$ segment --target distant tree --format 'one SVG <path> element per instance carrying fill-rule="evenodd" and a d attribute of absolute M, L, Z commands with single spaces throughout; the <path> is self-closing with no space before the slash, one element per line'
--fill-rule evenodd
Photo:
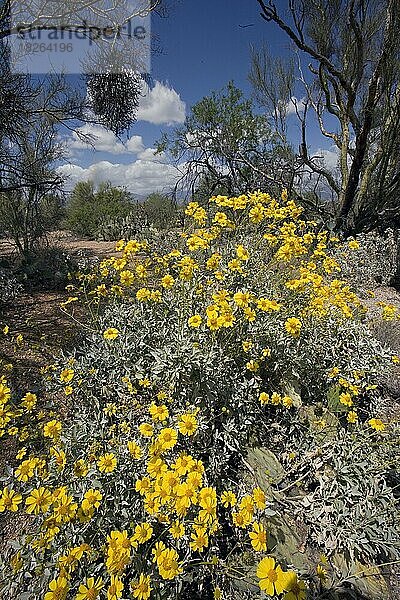
<path fill-rule="evenodd" d="M 177 226 L 180 220 L 180 213 L 176 201 L 169 196 L 156 192 L 149 195 L 144 202 L 142 207 L 148 223 L 158 229 L 168 229 Z"/>
<path fill-rule="evenodd" d="M 168 151 L 178 166 L 183 163 L 183 171 L 177 185 L 193 195 L 201 181 L 203 188 L 206 181 L 209 185 L 209 193 L 222 186 L 228 194 L 240 193 L 260 187 L 269 189 L 273 186 L 291 186 L 295 175 L 294 170 L 293 156 L 289 145 L 272 132 L 266 117 L 255 114 L 251 101 L 244 99 L 242 92 L 230 82 L 225 89 L 205 97 L 192 107 L 191 114 L 187 117 L 184 125 L 175 128 L 171 136 L 164 135 L 158 144 L 158 151 Z"/>
<path fill-rule="evenodd" d="M 97 192 L 92 181 L 77 183 L 72 193 L 66 208 L 66 218 L 65 227 L 78 235 L 91 238 L 97 238 L 99 227 L 106 219 L 124 218 L 133 210 L 132 197 L 130 193 L 125 190 L 112 186 L 110 182 L 105 182 L 99 185 Z"/>
<path fill-rule="evenodd" d="M 33 253 L 38 243 L 51 227 L 55 217 L 50 218 L 49 207 L 50 198 L 56 196 L 60 190 L 64 179 L 58 174 L 54 164 L 62 155 L 62 150 L 57 140 L 56 132 L 52 124 L 45 118 L 39 118 L 31 128 L 15 137 L 12 142 L 0 138 L 0 157 L 1 161 L 0 180 L 0 229 L 10 236 L 20 254 L 27 260 Z"/>

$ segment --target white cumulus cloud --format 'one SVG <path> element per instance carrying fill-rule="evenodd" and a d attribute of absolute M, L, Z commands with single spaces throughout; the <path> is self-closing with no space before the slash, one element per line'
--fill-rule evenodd
<path fill-rule="evenodd" d="M 145 84 L 143 88 L 144 94 L 140 100 L 139 108 L 137 114 L 137 119 L 158 125 L 162 124 L 169 125 L 177 123 L 183 123 L 185 119 L 186 104 L 181 99 L 178 93 L 171 87 L 156 80 L 154 87 L 148 88 Z"/>
<path fill-rule="evenodd" d="M 140 196 L 144 196 L 156 191 L 168 191 L 172 189 L 176 182 L 179 176 L 178 170 L 172 165 L 162 161 L 137 159 L 132 162 L 127 164 L 117 163 L 113 163 L 109 161 L 100 161 L 91 165 L 86 168 L 73 164 L 67 164 L 63 165 L 58 168 L 59 173 L 68 178 L 65 185 L 66 189 L 71 189 L 80 181 L 93 181 L 95 185 L 105 181 L 110 181 L 112 185 L 126 188 L 134 194 Z"/>

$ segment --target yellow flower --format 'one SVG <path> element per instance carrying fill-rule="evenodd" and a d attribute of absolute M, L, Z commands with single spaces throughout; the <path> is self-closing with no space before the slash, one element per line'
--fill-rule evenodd
<path fill-rule="evenodd" d="M 152 536 L 153 530 L 152 526 L 145 522 L 142 523 L 137 525 L 136 525 L 133 537 L 132 539 L 138 543 L 138 544 L 142 544 L 149 540 Z"/>
<path fill-rule="evenodd" d="M 209 539 L 205 528 L 198 528 L 195 532 L 190 535 L 192 540 L 190 543 L 190 548 L 194 551 L 202 552 L 206 548 L 207 548 L 209 543 Z"/>
<path fill-rule="evenodd" d="M 121 598 L 124 586 L 124 584 L 120 578 L 116 575 L 111 575 L 111 579 L 110 584 L 107 591 L 107 600 L 117 600 Z"/>
<path fill-rule="evenodd" d="M 259 552 L 265 552 L 267 549 L 267 535 L 263 525 L 256 522 L 254 522 L 252 531 L 249 532 L 249 536 L 251 540 L 251 544 L 254 549 Z"/>
<path fill-rule="evenodd" d="M 22 481 L 25 482 L 33 476 L 37 464 L 36 460 L 32 459 L 27 459 L 20 464 L 15 471 L 15 475 L 18 481 Z"/>
<path fill-rule="evenodd" d="M 202 317 L 198 314 L 192 316 L 188 319 L 188 323 L 189 327 L 196 328 L 197 328 L 201 325 L 202 321 Z"/>
<path fill-rule="evenodd" d="M 115 251 L 119 252 L 123 250 L 125 245 L 125 240 L 121 239 L 122 240 L 117 241 L 115 247 Z"/>
<path fill-rule="evenodd" d="M 263 490 L 259 487 L 253 489 L 253 500 L 256 507 L 256 508 L 260 510 L 264 510 L 266 506 L 266 496 Z"/>
<path fill-rule="evenodd" d="M 178 539 L 182 538 L 185 534 L 185 528 L 182 522 L 178 520 L 177 520 L 172 523 L 172 524 L 169 529 L 169 530 L 171 534 L 174 539 Z"/>
<path fill-rule="evenodd" d="M 356 412 L 354 411 L 349 411 L 349 413 L 347 415 L 347 420 L 348 422 L 353 424 L 357 422 L 358 418 L 358 416 Z"/>
<path fill-rule="evenodd" d="M 384 430 L 386 426 L 385 425 L 380 419 L 373 418 L 369 420 L 368 423 L 372 429 L 373 429 L 376 431 L 382 431 Z"/>
<path fill-rule="evenodd" d="M 67 579 L 64 576 L 60 576 L 54 579 L 49 583 L 49 587 L 50 591 L 45 594 L 44 600 L 65 600 L 69 587 Z"/>
<path fill-rule="evenodd" d="M 286 320 L 285 324 L 285 328 L 288 333 L 294 337 L 298 337 L 299 336 L 302 324 L 300 320 L 294 317 L 291 317 Z"/>
<path fill-rule="evenodd" d="M 236 526 L 243 529 L 247 527 L 252 521 L 252 514 L 246 511 L 232 512 L 232 520 L 235 526 Z"/>
<path fill-rule="evenodd" d="M 60 374 L 60 381 L 64 383 L 68 383 L 73 379 L 74 375 L 74 370 L 69 368 L 65 368 L 67 369 L 63 369 Z"/>
<path fill-rule="evenodd" d="M 349 407 L 353 406 L 353 402 L 350 394 L 346 392 L 347 393 L 344 393 L 340 394 L 339 399 L 341 403 Z"/>
<path fill-rule="evenodd" d="M 354 240 L 352 240 L 348 243 L 348 247 L 353 250 L 359 249 L 360 246 L 358 241 Z"/>
<path fill-rule="evenodd" d="M 43 434 L 45 437 L 49 437 L 53 439 L 57 439 L 62 429 L 62 423 L 56 420 L 52 420 L 43 425 Z"/>
<path fill-rule="evenodd" d="M 117 460 L 114 454 L 112 453 L 106 453 L 99 458 L 97 462 L 98 467 L 100 471 L 106 473 L 110 473 L 114 471 L 117 464 Z"/>
<path fill-rule="evenodd" d="M 103 333 L 103 335 L 104 339 L 109 340 L 113 340 L 117 338 L 119 334 L 119 333 L 118 329 L 114 328 L 107 328 Z"/>
<path fill-rule="evenodd" d="M 85 513 L 89 512 L 93 508 L 98 508 L 102 499 L 102 495 L 100 491 L 91 488 L 85 493 L 84 498 L 82 502 L 82 509 Z"/>
<path fill-rule="evenodd" d="M 306 600 L 306 587 L 304 581 L 298 579 L 296 573 L 289 571 L 287 574 L 288 580 L 286 586 L 287 593 L 284 595 L 283 600 Z"/>
<path fill-rule="evenodd" d="M 250 340 L 246 340 L 242 342 L 242 347 L 244 352 L 249 352 L 253 344 Z"/>
<path fill-rule="evenodd" d="M 236 496 L 232 491 L 229 490 L 227 491 L 222 492 L 221 497 L 221 501 L 224 507 L 226 508 L 235 506 L 237 501 Z"/>
<path fill-rule="evenodd" d="M 28 392 L 23 398 L 21 404 L 23 406 L 27 409 L 28 412 L 32 410 L 36 405 L 37 401 L 37 397 L 35 394 Z"/>
<path fill-rule="evenodd" d="M 316 568 L 316 573 L 318 578 L 323 582 L 327 579 L 327 572 L 325 568 L 322 565 L 318 564 Z"/>
<path fill-rule="evenodd" d="M 145 575 L 141 573 L 138 581 L 131 582 L 131 588 L 133 596 L 139 600 L 148 600 L 152 589 L 150 584 L 151 580 L 149 575 Z"/>
<path fill-rule="evenodd" d="M 244 247 L 243 245 L 239 245 L 236 250 L 237 256 L 240 260 L 246 261 L 248 260 L 250 256 L 248 251 Z"/>
<path fill-rule="evenodd" d="M 173 448 L 176 444 L 178 435 L 176 430 L 172 428 L 165 428 L 160 431 L 157 441 L 161 446 L 163 450 L 167 450 Z"/>
<path fill-rule="evenodd" d="M 76 596 L 76 600 L 96 600 L 100 592 L 103 587 L 103 581 L 101 577 L 98 577 L 95 581 L 94 577 L 88 577 L 85 584 L 80 584 L 78 592 Z"/>
<path fill-rule="evenodd" d="M 260 589 L 266 592 L 269 596 L 273 596 L 276 594 L 280 594 L 285 590 L 289 583 L 288 574 L 283 571 L 280 566 L 275 566 L 275 561 L 273 557 L 265 557 L 259 562 L 257 569 L 257 577 L 260 579 L 259 584 Z"/>
<path fill-rule="evenodd" d="M 253 360 L 251 360 L 246 363 L 246 369 L 250 370 L 251 372 L 255 372 L 259 369 L 259 365 L 260 366 L 258 362 Z"/>
<path fill-rule="evenodd" d="M 151 424 L 147 423 L 143 423 L 138 426 L 138 429 L 141 435 L 145 437 L 151 437 L 153 434 L 153 427 Z"/>
<path fill-rule="evenodd" d="M 149 478 L 145 477 L 137 480 L 135 484 L 135 490 L 142 495 L 145 495 L 148 490 L 149 490 L 150 486 L 150 482 Z"/>
<path fill-rule="evenodd" d="M 160 421 L 160 422 L 164 421 L 168 418 L 169 414 L 168 408 L 165 404 L 159 405 L 158 405 L 153 402 L 150 406 L 149 408 L 149 412 L 154 422 L 155 421 Z"/>
<path fill-rule="evenodd" d="M 41 486 L 40 488 L 32 490 L 25 502 L 27 507 L 26 512 L 29 513 L 33 513 L 37 515 L 40 512 L 46 513 L 53 501 L 52 494 L 49 490 Z"/>
<path fill-rule="evenodd" d="M 190 413 L 187 413 L 180 416 L 178 423 L 178 428 L 181 434 L 191 436 L 196 432 L 197 426 L 197 421 L 194 415 Z"/>
<path fill-rule="evenodd" d="M 159 573 L 162 578 L 166 580 L 173 579 L 178 575 L 182 574 L 183 570 L 179 561 L 179 556 L 176 550 L 167 548 L 163 550 L 157 560 L 157 565 Z"/>
<path fill-rule="evenodd" d="M 132 457 L 137 460 L 141 458 L 142 454 L 142 450 L 138 444 L 136 442 L 132 441 L 128 441 L 127 446 L 128 449 Z"/>
<path fill-rule="evenodd" d="M 84 477 L 87 475 L 88 471 L 88 467 L 83 459 L 80 459 L 74 462 L 74 475 L 77 477 Z"/>
<path fill-rule="evenodd" d="M 132 285 L 134 281 L 134 274 L 129 270 L 125 270 L 120 272 L 120 283 L 128 287 Z"/>
<path fill-rule="evenodd" d="M 14 490 L 7 487 L 5 487 L 1 493 L 0 500 L 0 513 L 4 512 L 6 509 L 12 512 L 17 512 L 19 504 L 21 504 L 22 500 L 22 496 Z"/>
<path fill-rule="evenodd" d="M 161 280 L 161 284 L 165 289 L 169 289 L 174 285 L 175 281 L 173 277 L 171 275 L 167 274 Z"/>

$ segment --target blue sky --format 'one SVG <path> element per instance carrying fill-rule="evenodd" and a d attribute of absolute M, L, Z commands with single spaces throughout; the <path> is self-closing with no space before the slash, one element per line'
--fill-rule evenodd
<path fill-rule="evenodd" d="M 214 90 L 220 90 L 230 79 L 249 96 L 252 92 L 248 79 L 251 45 L 258 47 L 266 41 L 274 55 L 288 53 L 289 41 L 273 23 L 268 23 L 261 18 L 258 3 L 253 0 L 171 0 L 167 18 L 152 17 L 152 36 L 160 51 L 151 55 L 151 72 L 153 87 L 142 99 L 137 122 L 130 131 L 131 138 L 125 146 L 110 133 L 99 128 L 87 128 L 82 131 L 97 136 L 96 150 L 88 149 L 74 136 L 67 140 L 69 158 L 62 171 L 70 177 L 67 187 L 71 187 L 76 181 L 92 178 L 96 183 L 106 179 L 117 185 L 123 185 L 139 196 L 158 190 L 166 191 L 172 186 L 176 173 L 165 157 L 154 157 L 152 149 L 163 131 L 170 131 L 173 127 L 182 123 L 191 106 Z M 312 142 L 317 148 L 320 141 L 314 131 Z M 287 5 L 285 0 L 278 0 L 278 8 Z M 293 137 L 297 126 L 293 118 Z"/>

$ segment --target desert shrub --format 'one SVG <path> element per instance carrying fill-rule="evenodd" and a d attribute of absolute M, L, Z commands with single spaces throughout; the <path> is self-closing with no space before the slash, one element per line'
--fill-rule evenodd
<path fill-rule="evenodd" d="M 60 246 L 42 244 L 25 260 L 16 267 L 16 271 L 19 279 L 23 283 L 25 288 L 32 289 L 63 290 L 69 281 L 68 277 L 69 273 L 76 270 L 76 263 L 74 259 L 65 249 Z"/>
<path fill-rule="evenodd" d="M 388 230 L 383 234 L 376 232 L 358 235 L 356 240 L 351 241 L 341 246 L 337 253 L 337 258 L 342 270 L 342 277 L 351 281 L 358 289 L 375 288 L 379 285 L 389 285 L 396 270 L 396 243 L 393 230 Z"/>
<path fill-rule="evenodd" d="M 0 267 L 0 308 L 1 308 L 11 303 L 22 293 L 23 289 L 22 285 L 11 271 L 7 269 Z"/>
<path fill-rule="evenodd" d="M 96 239 L 99 235 L 99 229 L 105 221 L 112 220 L 123 219 L 132 211 L 133 207 L 132 200 L 130 194 L 121 189 L 113 187 L 110 183 L 105 183 L 99 186 L 96 192 L 92 182 L 81 182 L 76 185 L 71 195 L 71 197 L 66 207 L 66 217 L 64 225 L 66 228 L 78 235 Z"/>
<path fill-rule="evenodd" d="M 183 212 L 182 207 L 178 207 L 176 201 L 166 195 L 158 193 L 151 193 L 146 199 L 143 204 L 143 209 L 149 223 L 156 229 L 170 229 L 179 226 L 181 223 Z"/>
<path fill-rule="evenodd" d="M 344 551 L 346 566 L 373 560 L 397 560 L 399 529 L 396 487 L 398 425 L 381 421 L 375 407 L 380 399 L 377 377 L 399 359 L 375 340 L 364 323 L 365 309 L 346 283 L 336 278 L 339 266 L 331 254 L 340 243 L 301 219 L 301 210 L 283 194 L 279 202 L 259 192 L 237 198 L 213 197 L 209 214 L 193 202 L 186 209 L 188 220 L 186 231 L 167 252 L 142 240 L 118 241 L 119 256 L 105 260 L 88 272 L 78 273 L 63 308 L 73 314 L 75 303 L 83 300 L 93 319 L 84 345 L 45 369 L 49 389 L 64 394 L 71 408 L 62 423 L 55 415 L 31 414 L 32 399 L 18 398 L 4 413 L 6 435 L 18 435 L 27 450 L 20 467 L 8 473 L 0 502 L 6 507 L 37 506 L 38 517 L 14 551 L 12 576 L 6 564 L 4 590 L 9 594 L 26 593 L 54 600 L 56 590 L 61 597 L 107 597 L 162 598 L 257 598 L 266 594 L 291 600 L 318 598 L 324 586 L 323 570 L 315 571 L 315 563 L 299 564 L 294 553 L 282 553 L 273 528 L 285 523 L 306 527 L 305 541 L 313 555 L 324 552 L 330 565 Z M 350 520 L 354 519 L 354 531 L 347 536 Z M 11 488 L 19 498 L 8 501 Z M 20 474 L 28 468 L 27 482 Z"/>

